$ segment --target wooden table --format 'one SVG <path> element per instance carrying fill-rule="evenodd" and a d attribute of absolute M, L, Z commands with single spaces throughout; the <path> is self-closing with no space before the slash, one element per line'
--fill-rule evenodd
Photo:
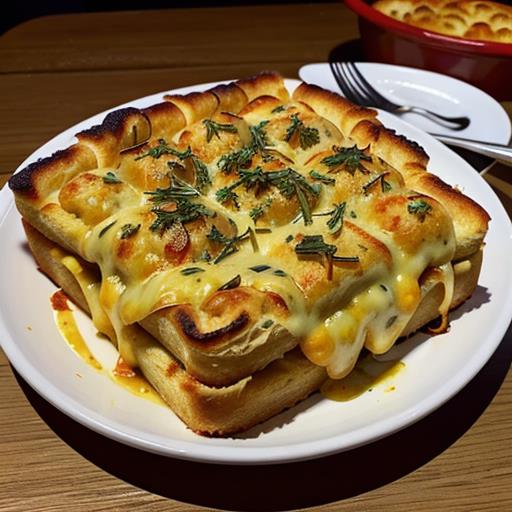
<path fill-rule="evenodd" d="M 316 461 L 269 467 L 227 467 L 195 464 L 151 455 L 119 445 L 80 426 L 44 401 L 15 375 L 4 355 L 0 352 L 0 511 L 193 510 L 201 509 L 282 510 L 316 506 L 319 510 L 412 511 L 480 511 L 512 509 L 512 373 L 507 374 L 512 356 L 511 332 L 476 378 L 445 406 L 410 428 L 374 444 Z M 0 187 L 24 158 L 55 134 L 90 115 L 137 97 L 190 84 L 250 75 L 262 69 L 274 69 L 294 78 L 301 64 L 326 60 L 332 49 L 358 35 L 355 16 L 340 3 L 262 7 L 211 8 L 53 16 L 27 22 L 0 37 Z M 495 167 L 487 178 L 511 213 L 512 181 L 510 169 Z"/>

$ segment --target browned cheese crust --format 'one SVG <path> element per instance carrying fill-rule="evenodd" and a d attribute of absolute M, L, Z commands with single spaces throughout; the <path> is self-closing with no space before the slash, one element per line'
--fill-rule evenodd
<path fill-rule="evenodd" d="M 411 25 L 435 32 L 467 39 L 482 40 L 503 43 L 512 43 L 512 8 L 502 3 L 482 0 L 379 0 L 372 5 L 373 7 L 385 14 Z"/>

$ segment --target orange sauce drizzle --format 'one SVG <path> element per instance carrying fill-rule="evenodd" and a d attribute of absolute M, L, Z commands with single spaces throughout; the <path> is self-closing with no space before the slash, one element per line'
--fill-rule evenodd
<path fill-rule="evenodd" d="M 334 380 L 330 379 L 324 383 L 321 389 L 322 396 L 335 401 L 349 401 L 354 399 L 366 392 L 372 391 L 375 386 L 387 381 L 396 375 L 405 368 L 405 363 L 401 361 L 376 361 L 370 353 L 361 359 L 360 359 L 351 373 L 342 379 L 338 380 Z M 385 390 L 385 392 L 395 391 L 396 387 L 391 384 Z"/>
<path fill-rule="evenodd" d="M 62 290 L 59 290 L 51 296 L 51 303 L 55 313 L 56 324 L 62 336 L 75 353 L 94 368 L 102 371 L 102 367 L 90 351 L 86 343 L 79 330 L 73 315 L 73 311 L 69 307 L 68 302 L 68 298 Z M 164 405 L 163 400 L 145 378 L 138 369 L 133 369 L 129 366 L 119 357 L 116 366 L 109 374 L 113 381 L 135 395 L 149 400 L 160 405 Z"/>
<path fill-rule="evenodd" d="M 57 327 L 67 343 L 73 350 L 77 354 L 85 361 L 96 369 L 101 370 L 102 366 L 91 353 L 77 326 L 72 312 L 68 305 L 68 298 L 61 289 L 51 296 L 51 303 L 55 313 Z"/>

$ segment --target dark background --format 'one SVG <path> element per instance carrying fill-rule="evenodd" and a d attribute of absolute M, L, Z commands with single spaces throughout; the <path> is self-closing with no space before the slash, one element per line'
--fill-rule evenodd
<path fill-rule="evenodd" d="M 20 23 L 30 19 L 46 15 L 72 13 L 129 10 L 155 9 L 178 8 L 213 7 L 246 5 L 310 3 L 316 3 L 305 0 L 256 0 L 252 1 L 232 0 L 132 0 L 119 1 L 83 0 L 41 2 L 16 0 L 18 1 L 4 4 L 2 15 L 0 15 L 0 34 Z M 333 3 L 340 0 L 321 0 L 325 2 Z"/>

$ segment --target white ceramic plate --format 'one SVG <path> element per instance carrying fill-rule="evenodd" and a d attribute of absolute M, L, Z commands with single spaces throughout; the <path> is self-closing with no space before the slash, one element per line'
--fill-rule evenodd
<path fill-rule="evenodd" d="M 235 439 L 210 439 L 193 434 L 167 408 L 137 397 L 115 384 L 106 374 L 93 369 L 71 351 L 55 327 L 49 299 L 55 288 L 37 269 L 25 245 L 19 216 L 14 207 L 11 193 L 5 187 L 0 193 L 0 340 L 7 357 L 25 380 L 41 395 L 59 409 L 87 427 L 123 443 L 155 453 L 197 461 L 236 464 L 262 464 L 314 458 L 352 448 L 388 435 L 418 420 L 442 404 L 461 389 L 484 365 L 500 342 L 510 321 L 512 308 L 512 228 L 508 216 L 489 186 L 463 160 L 423 132 L 387 114 L 380 114 L 384 123 L 423 145 L 431 156 L 430 168 L 451 184 L 457 185 L 486 208 L 493 218 L 488 236 L 480 284 L 473 297 L 454 314 L 450 332 L 436 337 L 417 335 L 391 351 L 389 358 L 402 358 L 406 365 L 393 379 L 354 400 L 341 403 L 326 400 L 317 395 Z M 101 121 L 106 113 L 102 113 L 61 133 L 30 156 L 20 167 L 71 144 L 74 133 Z M 88 318 L 77 312 L 80 329 L 97 357 L 106 365 L 112 364 L 116 356 L 108 343 L 98 338 Z M 163 93 L 130 102 L 132 106 L 141 107 L 160 101 Z M 185 92 L 208 87 L 203 85 L 179 90 Z M 287 80 L 287 85 L 291 90 L 298 81 Z M 390 383 L 395 386 L 395 392 L 385 392 Z"/>
<path fill-rule="evenodd" d="M 466 129 L 455 132 L 419 115 L 411 113 L 403 114 L 400 118 L 428 132 L 450 135 L 470 139 L 503 144 L 508 144 L 511 137 L 511 126 L 509 117 L 501 105 L 489 95 L 481 90 L 460 80 L 429 71 L 395 65 L 361 62 L 357 66 L 370 83 L 383 95 L 396 103 L 419 106 L 447 116 L 467 116 L 472 121 Z M 305 81 L 339 93 L 341 93 L 327 62 L 304 65 L 299 71 L 300 78 Z M 474 163 L 482 173 L 487 169 L 488 158 Z"/>

